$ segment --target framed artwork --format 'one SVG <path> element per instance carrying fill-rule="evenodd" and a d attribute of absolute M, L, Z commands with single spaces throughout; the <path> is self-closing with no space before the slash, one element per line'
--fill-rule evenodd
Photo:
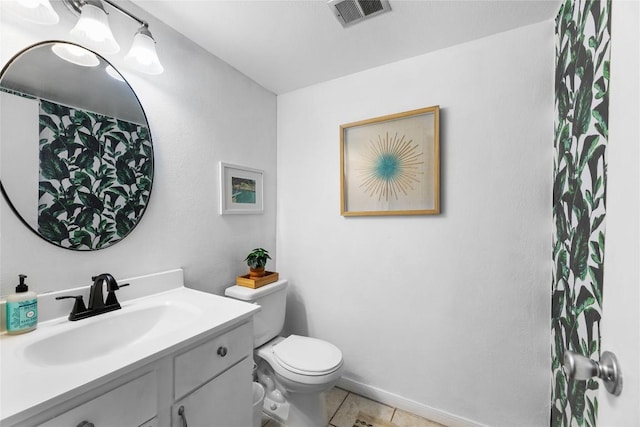
<path fill-rule="evenodd" d="M 263 171 L 261 170 L 220 162 L 220 214 L 259 214 L 263 212 Z"/>
<path fill-rule="evenodd" d="M 439 112 L 439 105 L 426 108 L 340 125 L 341 167 L 341 216 L 423 215 L 440 214 Z"/>

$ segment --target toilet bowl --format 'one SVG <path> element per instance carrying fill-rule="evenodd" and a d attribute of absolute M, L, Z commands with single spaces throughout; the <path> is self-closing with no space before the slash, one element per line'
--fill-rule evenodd
<path fill-rule="evenodd" d="M 326 426 L 328 422 L 324 404 L 324 392 L 333 387 L 340 378 L 343 370 L 342 354 L 338 348 L 328 342 L 312 338 L 293 335 L 286 337 L 278 337 L 257 349 L 254 356 L 258 363 L 258 380 L 265 386 L 266 394 L 264 410 L 267 414 L 290 427 Z"/>
<path fill-rule="evenodd" d="M 263 410 L 266 414 L 289 427 L 325 427 L 328 423 L 325 407 L 324 392 L 332 388 L 341 377 L 343 369 L 342 353 L 335 345 L 319 339 L 297 335 L 279 336 L 284 323 L 287 281 L 283 280 L 255 289 L 234 286 L 226 289 L 224 294 L 230 297 L 259 304 L 262 308 L 254 317 L 254 359 L 257 364 L 257 379 L 265 387 L 265 396 Z"/>

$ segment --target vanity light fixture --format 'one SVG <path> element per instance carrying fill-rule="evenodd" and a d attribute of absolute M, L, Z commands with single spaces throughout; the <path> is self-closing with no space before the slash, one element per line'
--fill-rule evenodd
<path fill-rule="evenodd" d="M 49 0 L 4 0 L 0 2 L 4 7 L 6 9 L 18 15 L 24 19 L 38 24 L 51 25 L 57 24 L 59 21 L 59 17 L 51 5 Z"/>
<path fill-rule="evenodd" d="M 154 75 L 160 74 L 164 71 L 157 54 L 155 41 L 148 28 L 148 23 L 123 9 L 112 0 L 63 0 L 64 4 L 74 13 L 80 16 L 78 23 L 70 32 L 84 44 L 100 53 L 110 54 L 118 52 L 120 48 L 114 37 L 108 24 L 107 15 L 103 2 L 142 25 L 135 34 L 131 48 L 125 57 L 125 62 L 133 68 L 141 72 Z"/>

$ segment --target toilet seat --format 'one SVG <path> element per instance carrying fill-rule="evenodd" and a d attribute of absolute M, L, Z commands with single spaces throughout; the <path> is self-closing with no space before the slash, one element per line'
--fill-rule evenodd
<path fill-rule="evenodd" d="M 298 374 L 308 376 L 320 376 L 329 374 L 339 369 L 342 365 L 342 353 L 335 345 L 319 339 L 295 335 L 291 335 L 273 346 L 272 349 L 275 360 L 278 364 L 288 371 Z"/>

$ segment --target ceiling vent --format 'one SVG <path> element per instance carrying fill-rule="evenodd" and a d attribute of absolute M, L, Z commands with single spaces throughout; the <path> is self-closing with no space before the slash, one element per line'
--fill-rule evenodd
<path fill-rule="evenodd" d="M 360 22 L 391 10 L 388 0 L 329 0 L 328 4 L 334 14 L 343 27 L 348 27 Z"/>

